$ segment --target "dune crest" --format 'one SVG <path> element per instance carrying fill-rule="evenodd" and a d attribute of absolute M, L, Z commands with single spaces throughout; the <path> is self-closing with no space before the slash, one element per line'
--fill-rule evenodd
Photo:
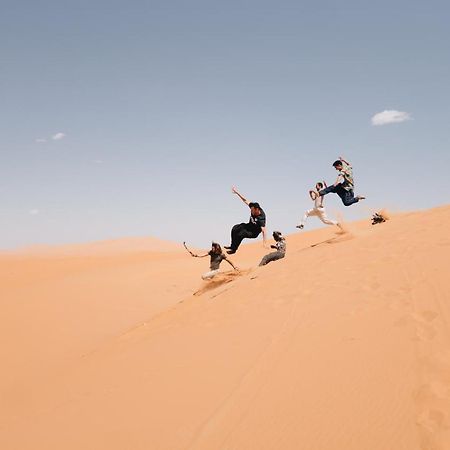
<path fill-rule="evenodd" d="M 59 245 L 37 245 L 20 248 L 16 250 L 6 251 L 1 252 L 0 255 L 24 255 L 28 256 L 32 255 L 37 256 L 103 256 L 127 253 L 148 251 L 161 252 L 174 251 L 181 248 L 179 243 L 159 239 L 150 237 L 129 237 L 127 238 L 113 239 L 86 243 Z"/>

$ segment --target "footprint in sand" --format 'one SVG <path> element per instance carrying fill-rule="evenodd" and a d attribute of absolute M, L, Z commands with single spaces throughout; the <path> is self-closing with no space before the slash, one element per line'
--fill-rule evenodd
<path fill-rule="evenodd" d="M 436 330 L 431 323 L 436 319 L 439 314 L 434 311 L 430 310 L 426 310 L 419 313 L 412 314 L 411 317 L 416 321 L 417 325 L 417 330 L 416 334 L 419 339 L 428 341 L 433 339 L 436 334 Z"/>
<path fill-rule="evenodd" d="M 438 313 L 434 311 L 430 310 L 426 310 L 419 313 L 415 313 L 411 314 L 411 317 L 417 322 L 421 324 L 427 324 L 427 325 L 434 321 L 438 315 Z"/>
<path fill-rule="evenodd" d="M 450 400 L 450 387 L 447 382 L 435 380 L 423 385 L 416 391 L 415 395 L 415 399 L 417 403 L 423 407 L 427 404 L 441 400 Z"/>
<path fill-rule="evenodd" d="M 420 315 L 424 321 L 425 320 L 427 322 L 432 322 L 438 315 L 438 313 L 434 311 L 430 310 L 425 310 L 427 311 L 423 311 Z"/>
<path fill-rule="evenodd" d="M 433 433 L 445 427 L 447 427 L 446 422 L 447 422 L 445 413 L 437 409 L 426 409 L 420 413 L 417 419 L 418 425 L 422 427 L 428 431 L 428 432 Z"/>
<path fill-rule="evenodd" d="M 417 329 L 416 334 L 419 339 L 423 341 L 429 341 L 433 340 L 436 334 L 436 332 L 434 328 L 428 325 L 422 324 L 423 325 L 419 325 Z"/>

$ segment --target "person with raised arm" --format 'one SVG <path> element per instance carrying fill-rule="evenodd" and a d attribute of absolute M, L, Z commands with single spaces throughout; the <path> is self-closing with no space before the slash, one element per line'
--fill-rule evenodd
<path fill-rule="evenodd" d="M 189 251 L 193 257 L 203 258 L 204 257 L 210 256 L 210 270 L 202 275 L 202 280 L 208 280 L 213 278 L 219 271 L 220 264 L 224 260 L 233 267 L 233 269 L 237 271 L 238 269 L 227 257 L 222 251 L 220 244 L 213 242 L 212 245 L 211 250 L 207 253 L 203 255 L 198 255 L 193 253 Z"/>
<path fill-rule="evenodd" d="M 231 242 L 230 246 L 225 246 L 228 254 L 234 254 L 239 247 L 244 238 L 252 239 L 257 238 L 262 232 L 264 248 L 266 245 L 266 217 L 265 213 L 258 202 L 250 202 L 242 195 L 237 191 L 236 187 L 232 187 L 232 193 L 238 196 L 250 209 L 250 218 L 248 223 L 241 223 L 234 226 L 231 231 Z"/>
<path fill-rule="evenodd" d="M 345 206 L 349 206 L 362 200 L 366 197 L 359 195 L 355 197 L 354 192 L 354 188 L 353 169 L 349 162 L 346 161 L 343 157 L 339 157 L 339 160 L 337 160 L 333 163 L 333 167 L 339 172 L 336 182 L 334 184 L 319 191 L 319 195 L 322 196 L 332 192 L 337 194 L 341 199 Z"/>
<path fill-rule="evenodd" d="M 305 212 L 300 224 L 295 227 L 303 229 L 306 223 L 308 217 L 315 216 L 319 218 L 324 224 L 331 225 L 335 225 L 342 229 L 342 226 L 336 221 L 328 218 L 323 204 L 324 202 L 324 197 L 319 195 L 319 191 L 327 187 L 325 181 L 321 182 L 317 182 L 314 189 L 309 190 L 309 194 L 314 203 L 314 207 L 306 211 Z"/>

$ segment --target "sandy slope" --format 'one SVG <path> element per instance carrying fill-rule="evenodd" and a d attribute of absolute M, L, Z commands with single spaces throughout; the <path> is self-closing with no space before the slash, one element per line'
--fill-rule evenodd
<path fill-rule="evenodd" d="M 191 259 L 181 252 L 135 252 L 102 256 L 0 257 L 2 313 L 1 343 L 0 449 L 194 449 L 417 450 L 445 450 L 450 448 L 450 304 L 449 291 L 450 206 L 428 211 L 395 216 L 389 222 L 373 227 L 367 223 L 349 224 L 350 234 L 337 236 L 330 228 L 296 234 L 288 239 L 288 258 L 263 268 L 252 268 L 239 277 L 223 276 L 224 284 L 205 285 L 197 279 L 207 262 Z M 265 252 L 259 244 L 244 246 L 233 260 L 244 270 L 254 266 Z"/>

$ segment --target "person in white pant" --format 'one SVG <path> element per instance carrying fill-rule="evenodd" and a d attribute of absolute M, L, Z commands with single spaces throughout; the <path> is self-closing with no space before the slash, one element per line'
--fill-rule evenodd
<path fill-rule="evenodd" d="M 223 253 L 220 244 L 213 242 L 212 245 L 211 250 L 207 253 L 203 255 L 199 255 L 191 253 L 192 256 L 201 258 L 205 257 L 210 256 L 210 271 L 202 275 L 202 279 L 207 280 L 212 279 L 219 271 L 219 267 L 222 261 L 224 260 L 233 267 L 234 271 L 239 269 L 228 259 L 226 254 Z"/>
<path fill-rule="evenodd" d="M 317 182 L 314 190 L 310 190 L 309 194 L 314 203 L 314 207 L 306 211 L 299 225 L 296 226 L 297 228 L 302 229 L 304 228 L 306 221 L 308 217 L 315 216 L 319 218 L 324 224 L 331 225 L 335 225 L 342 229 L 340 224 L 336 221 L 332 220 L 327 217 L 325 209 L 323 205 L 324 197 L 319 195 L 319 191 L 327 187 L 325 182 Z"/>

